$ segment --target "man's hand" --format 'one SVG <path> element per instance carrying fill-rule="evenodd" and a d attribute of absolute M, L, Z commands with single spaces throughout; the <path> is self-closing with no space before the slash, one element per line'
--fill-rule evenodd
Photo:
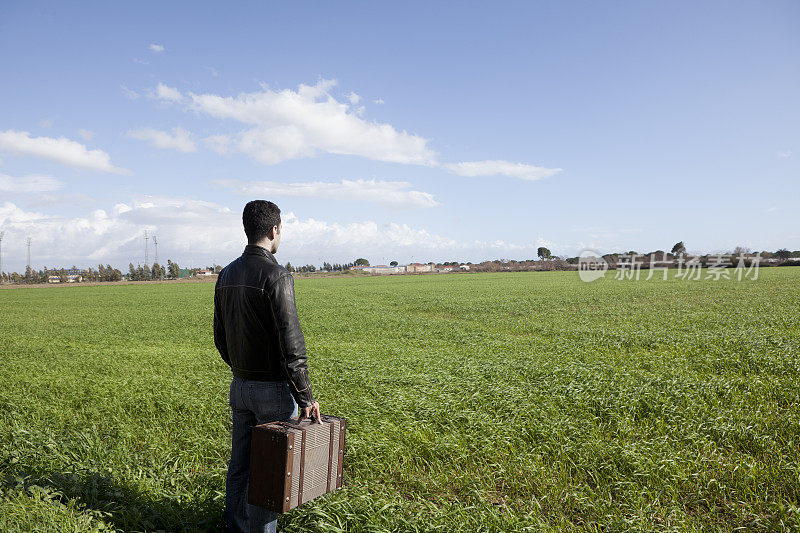
<path fill-rule="evenodd" d="M 299 416 L 298 421 L 308 418 L 316 419 L 317 423 L 321 424 L 321 420 L 320 409 L 319 403 L 315 401 L 312 405 L 305 407 L 301 408 Z"/>

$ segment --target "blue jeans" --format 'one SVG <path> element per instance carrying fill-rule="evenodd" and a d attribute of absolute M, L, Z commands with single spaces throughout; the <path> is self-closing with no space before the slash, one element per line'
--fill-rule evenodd
<path fill-rule="evenodd" d="M 234 377 L 230 386 L 230 405 L 232 412 L 232 451 L 226 480 L 225 519 L 228 532 L 257 533 L 270 533 L 277 532 L 277 513 L 247 503 L 252 426 L 277 420 L 284 420 L 297 415 L 297 405 L 290 392 L 286 381 L 276 382 L 250 381 Z"/>

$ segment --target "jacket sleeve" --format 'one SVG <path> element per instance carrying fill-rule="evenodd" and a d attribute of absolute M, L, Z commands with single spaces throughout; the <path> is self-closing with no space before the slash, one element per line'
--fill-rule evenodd
<path fill-rule="evenodd" d="M 267 287 L 268 298 L 278 331 L 281 354 L 281 364 L 286 372 L 291 391 L 299 407 L 310 406 L 314 401 L 308 374 L 306 350 L 302 331 L 299 322 L 295 301 L 293 279 L 291 275 L 287 272 Z"/>
<path fill-rule="evenodd" d="M 216 347 L 224 361 L 230 366 L 230 358 L 227 349 L 226 336 L 224 324 L 224 318 L 222 312 L 220 300 L 220 294 L 217 288 L 219 283 L 219 278 L 215 286 L 214 301 L 213 332 L 214 342 Z"/>

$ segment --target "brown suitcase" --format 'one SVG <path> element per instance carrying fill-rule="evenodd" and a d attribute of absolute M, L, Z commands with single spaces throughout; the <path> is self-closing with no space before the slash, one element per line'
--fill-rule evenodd
<path fill-rule="evenodd" d="M 322 424 L 306 419 L 299 422 L 295 419 L 273 422 L 255 426 L 252 431 L 252 437 L 248 499 L 249 503 L 280 513 L 286 512 L 311 500 L 341 487 L 343 478 L 343 464 L 346 428 L 346 419 L 322 414 Z"/>

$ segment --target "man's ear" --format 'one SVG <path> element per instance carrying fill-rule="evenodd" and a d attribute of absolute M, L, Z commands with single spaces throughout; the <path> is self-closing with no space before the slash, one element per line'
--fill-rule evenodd
<path fill-rule="evenodd" d="M 278 226 L 273 226 L 270 230 L 268 236 L 270 240 L 275 240 L 276 236 L 279 232 L 278 230 Z"/>

